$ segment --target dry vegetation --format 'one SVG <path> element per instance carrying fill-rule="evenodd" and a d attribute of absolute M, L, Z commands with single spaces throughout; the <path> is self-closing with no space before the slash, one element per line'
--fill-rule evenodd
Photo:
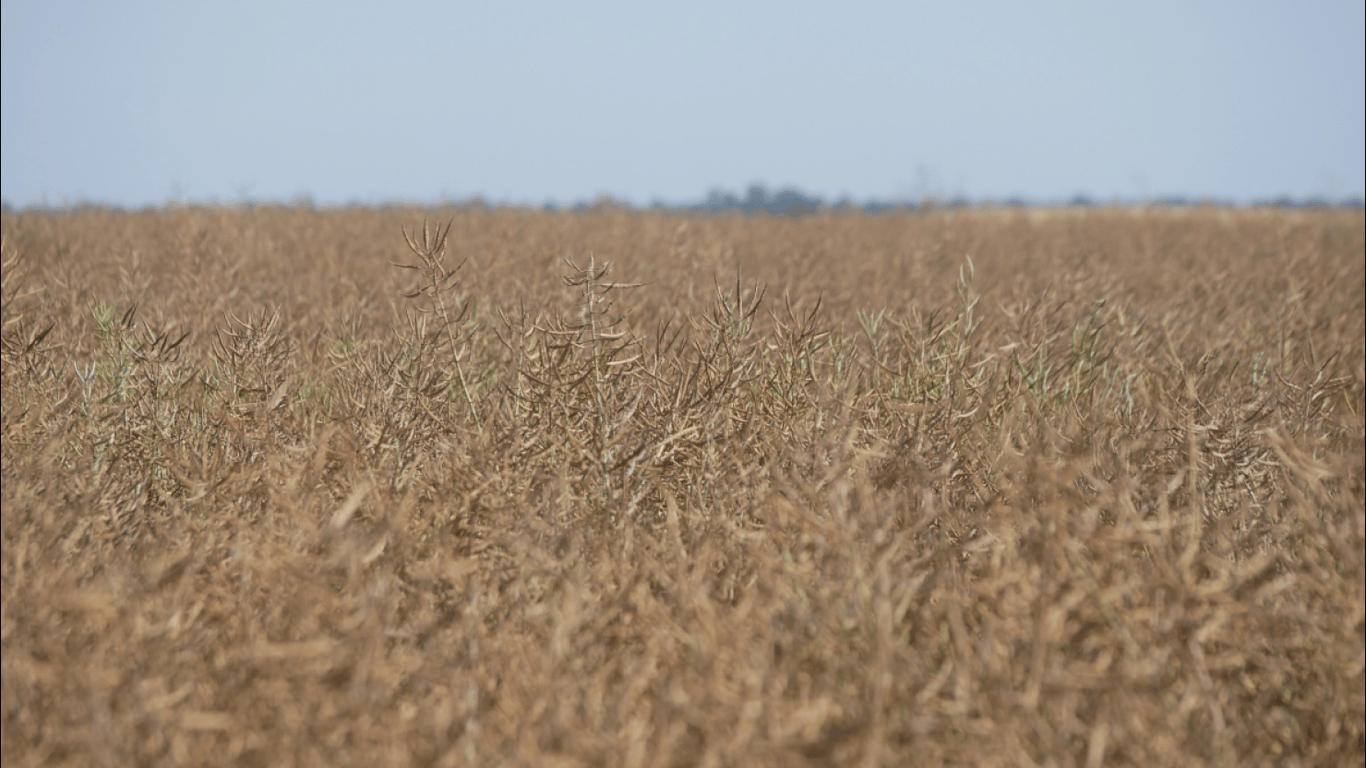
<path fill-rule="evenodd" d="M 255 765 L 264 766 L 1363 765 L 1363 312 L 1363 215 L 1359 212 L 987 212 L 885 217 L 694 218 L 604 210 L 582 215 L 447 211 L 419 211 L 192 210 L 4 214 L 3 237 L 3 765 Z"/>

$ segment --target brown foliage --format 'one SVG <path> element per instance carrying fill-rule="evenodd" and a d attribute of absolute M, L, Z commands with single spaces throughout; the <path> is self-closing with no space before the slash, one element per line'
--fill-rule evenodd
<path fill-rule="evenodd" d="M 601 211 L 577 216 L 508 212 L 187 210 L 3 216 L 3 761 L 5 765 L 1058 765 L 1330 765 L 1363 763 L 1363 395 L 1363 216 L 1359 213 L 1100 211 L 740 219 Z"/>

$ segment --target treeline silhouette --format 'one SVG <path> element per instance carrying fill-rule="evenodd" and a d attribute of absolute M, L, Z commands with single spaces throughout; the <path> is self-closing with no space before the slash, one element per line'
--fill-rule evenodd
<path fill-rule="evenodd" d="M 846 196 L 832 203 L 819 196 L 791 187 L 770 191 L 764 184 L 751 184 L 743 197 L 722 189 L 712 190 L 701 203 L 677 206 L 654 204 L 651 208 L 717 213 L 765 214 L 787 216 L 799 216 L 822 212 L 860 211 L 869 214 L 903 211 L 997 207 L 1031 208 L 1036 207 L 1092 207 L 1113 205 L 1127 206 L 1193 207 L 1197 206 L 1242 207 L 1233 201 L 1173 195 L 1138 200 L 1100 199 L 1081 193 L 1065 200 L 1039 201 L 1016 196 L 1003 199 L 973 199 L 963 196 L 943 198 L 925 197 L 915 200 L 874 200 L 858 203 Z M 1249 207 L 1303 208 L 1318 209 L 1336 208 L 1359 209 L 1363 207 L 1363 200 L 1359 195 L 1334 201 L 1322 196 L 1298 199 L 1286 195 L 1253 201 Z"/>
<path fill-rule="evenodd" d="M 701 202 L 683 203 L 653 202 L 643 207 L 607 194 L 594 200 L 567 204 L 548 202 L 540 206 L 488 200 L 480 195 L 459 200 L 443 199 L 435 207 L 452 207 L 468 210 L 509 208 L 514 209 L 540 208 L 548 212 L 586 212 L 596 210 L 646 210 L 719 214 L 768 215 L 796 217 L 821 213 L 859 212 L 874 215 L 884 213 L 983 208 L 1130 207 L 1197 207 L 1309 209 L 1361 209 L 1366 205 L 1359 194 L 1334 200 L 1322 195 L 1296 199 L 1287 195 L 1259 199 L 1243 204 L 1227 199 L 1174 195 L 1138 199 L 1098 198 L 1082 193 L 1060 200 L 1036 200 L 1014 195 L 1005 199 L 927 196 L 915 199 L 855 201 L 847 196 L 832 201 L 790 186 L 772 190 L 762 183 L 753 183 L 742 196 L 722 188 L 712 189 Z M 263 200 L 188 202 L 169 201 L 164 207 L 211 207 L 219 205 L 250 208 L 360 208 L 429 207 L 434 204 L 418 200 L 363 202 L 355 201 L 340 205 L 316 203 L 313 197 L 303 194 L 286 201 Z M 14 206 L 6 199 L 2 204 L 5 213 L 29 210 L 74 211 L 94 209 L 120 210 L 127 207 L 87 201 Z"/>

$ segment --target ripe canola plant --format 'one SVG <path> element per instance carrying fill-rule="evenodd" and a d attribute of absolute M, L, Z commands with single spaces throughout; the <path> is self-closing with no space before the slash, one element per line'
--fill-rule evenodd
<path fill-rule="evenodd" d="M 601 209 L 576 214 L 499 210 L 256 208 L 4 212 L 0 463 L 4 765 L 311 766 L 1363 765 L 1364 427 L 1365 228 L 1361 211 L 1216 210 L 938 211 L 896 215 L 708 216 Z"/>

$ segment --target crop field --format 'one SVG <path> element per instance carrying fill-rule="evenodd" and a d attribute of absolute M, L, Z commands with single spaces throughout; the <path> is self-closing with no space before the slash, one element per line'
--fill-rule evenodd
<path fill-rule="evenodd" d="M 1366 490 L 1366 224 L 1360 211 L 1172 210 L 941 211 L 883 216 L 710 217 L 599 208 L 578 214 L 501 210 L 181 208 L 152 211 L 5 212 L 3 219 L 2 657 L 4 766 L 1261 766 L 1366 764 Z"/>

